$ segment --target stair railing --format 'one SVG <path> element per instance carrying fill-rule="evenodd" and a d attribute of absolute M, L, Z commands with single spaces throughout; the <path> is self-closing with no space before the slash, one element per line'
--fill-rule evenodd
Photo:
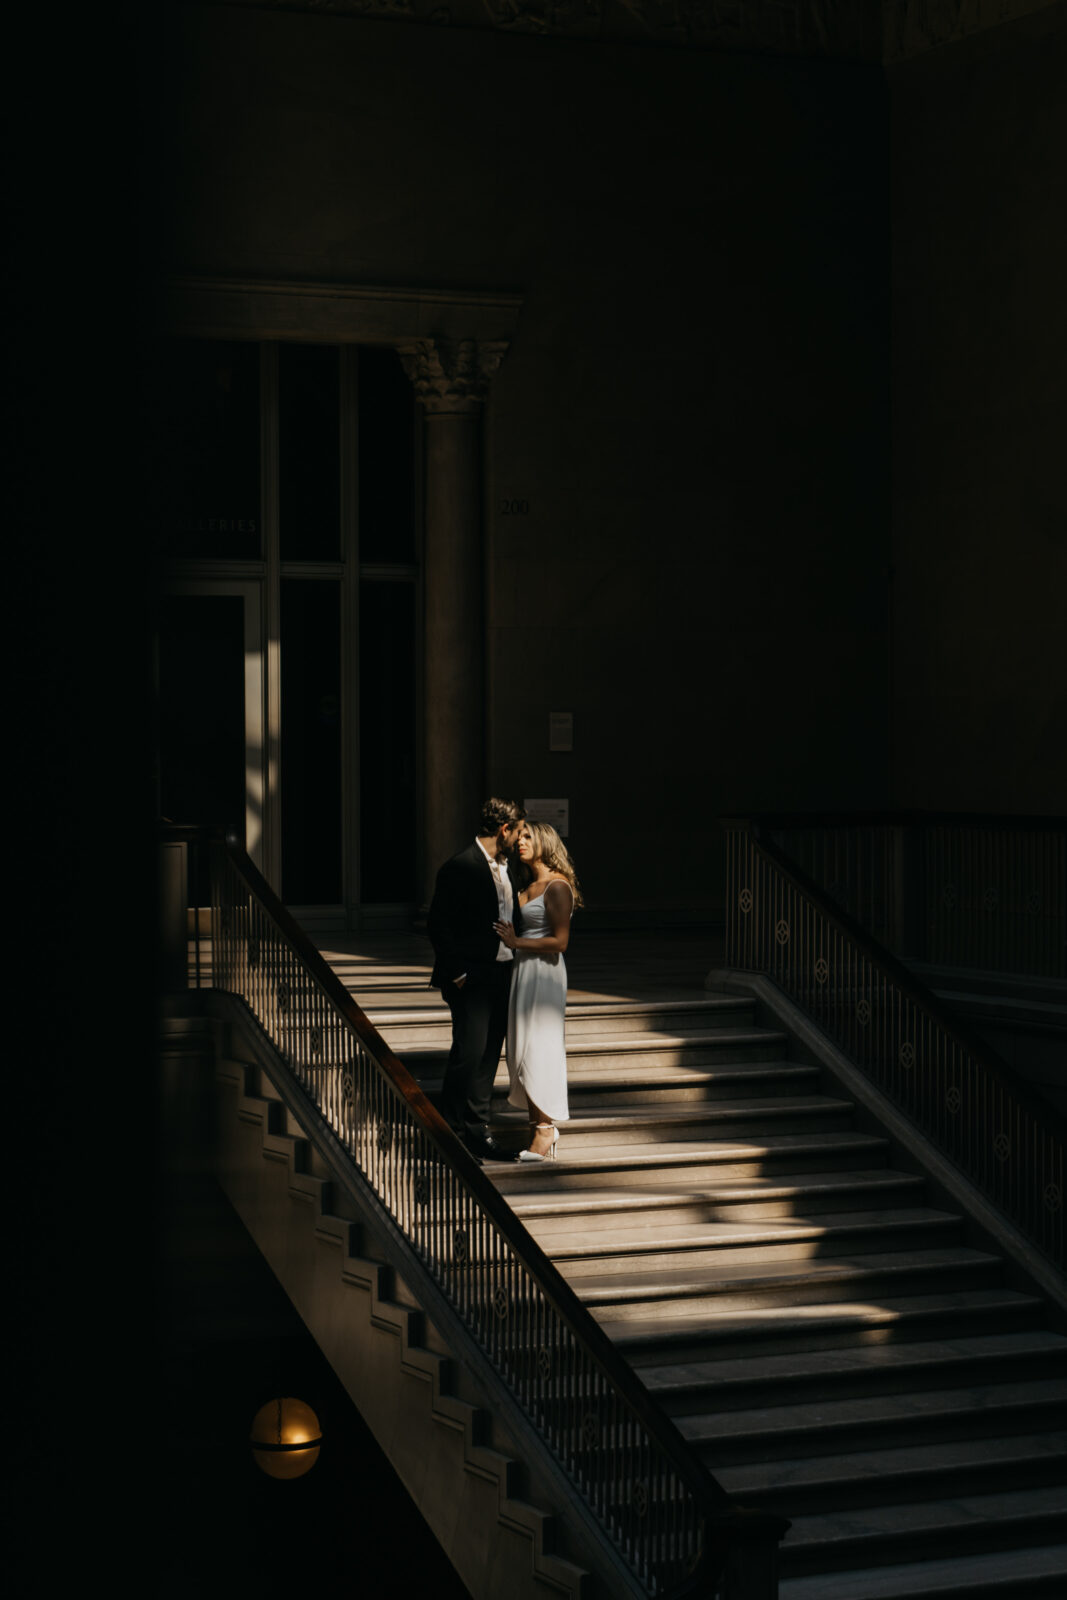
<path fill-rule="evenodd" d="M 722 819 L 726 832 L 726 961 L 730 967 L 767 974 L 1030 1241 L 1060 1268 L 1064 1258 L 1064 1122 L 1055 1110 L 1017 1079 L 989 1047 L 945 1011 L 932 993 L 788 858 L 772 836 L 782 819 Z"/>
<path fill-rule="evenodd" d="M 339 1153 L 406 1241 L 414 1273 L 427 1274 L 539 1434 L 617 1552 L 649 1595 L 719 1597 L 723 1600 L 773 1600 L 777 1593 L 777 1545 L 789 1525 L 784 1518 L 737 1508 L 703 1465 L 506 1203 L 231 836 L 211 840 L 210 957 L 198 956 L 197 980 L 241 999 L 300 1091 L 304 1118 L 317 1116 L 320 1126 L 304 1130 L 335 1157 Z"/>
<path fill-rule="evenodd" d="M 1067 977 L 1067 820 L 1056 817 L 899 812 L 824 815 L 784 814 L 759 817 L 764 836 L 781 847 L 785 855 L 835 903 L 899 958 L 955 968 L 1008 973 L 1061 980 Z"/>

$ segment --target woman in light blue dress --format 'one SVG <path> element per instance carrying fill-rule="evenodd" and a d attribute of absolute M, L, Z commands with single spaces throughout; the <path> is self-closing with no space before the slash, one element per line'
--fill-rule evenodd
<path fill-rule="evenodd" d="M 502 942 L 516 953 L 510 994 L 506 1052 L 510 1083 L 508 1104 L 529 1114 L 532 1134 L 530 1147 L 520 1153 L 519 1162 L 540 1162 L 555 1157 L 559 1123 L 569 1120 L 564 1030 L 567 982 L 564 954 L 568 946 L 572 912 L 583 903 L 571 858 L 557 831 L 548 823 L 524 822 L 517 843 L 521 935 L 509 921 L 493 924 Z"/>

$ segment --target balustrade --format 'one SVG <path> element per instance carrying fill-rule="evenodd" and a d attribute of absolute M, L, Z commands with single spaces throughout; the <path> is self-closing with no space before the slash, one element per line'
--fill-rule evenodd
<path fill-rule="evenodd" d="M 836 904 L 829 894 L 791 863 L 773 839 L 784 831 L 778 818 L 767 821 L 730 820 L 727 824 L 726 957 L 729 966 L 768 974 L 972 1182 L 1058 1266 L 1063 1263 L 1064 1131 L 1057 1113 L 1012 1076 L 992 1052 L 944 1013 L 933 996 Z"/>
<path fill-rule="evenodd" d="M 1045 818 L 902 814 L 831 817 L 780 816 L 760 818 L 763 833 L 834 902 L 899 958 L 943 966 L 1057 979 L 1067 978 L 1067 827 L 1062 820 Z"/>
<path fill-rule="evenodd" d="M 274 1047 L 308 1107 L 307 1135 L 347 1162 L 403 1237 L 416 1270 L 427 1274 L 491 1364 L 649 1595 L 722 1594 L 724 1600 L 772 1600 L 774 1562 L 752 1544 L 752 1523 L 712 1478 L 485 1176 L 237 845 L 212 839 L 210 956 L 199 969 L 212 987 L 240 998 Z M 759 1544 L 776 1544 L 789 1524 L 774 1517 L 759 1519 Z M 726 1589 L 716 1588 L 730 1556 L 734 1525 L 740 1530 Z M 743 1574 L 758 1570 L 763 1576 L 753 1584 Z"/>

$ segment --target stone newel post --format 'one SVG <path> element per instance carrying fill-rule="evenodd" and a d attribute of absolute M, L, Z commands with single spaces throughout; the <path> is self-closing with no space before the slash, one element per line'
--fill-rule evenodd
<path fill-rule="evenodd" d="M 508 346 L 500 341 L 421 339 L 401 344 L 399 355 L 425 413 L 424 696 L 425 866 L 422 903 L 428 906 L 438 866 L 474 836 L 484 788 L 484 617 L 480 447 L 481 413 L 490 382 Z"/>

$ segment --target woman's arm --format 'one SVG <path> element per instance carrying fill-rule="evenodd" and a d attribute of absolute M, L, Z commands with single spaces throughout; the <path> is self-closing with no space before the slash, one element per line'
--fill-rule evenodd
<path fill-rule="evenodd" d="M 545 905 L 552 933 L 542 938 L 530 938 L 517 935 L 511 922 L 495 922 L 494 927 L 502 941 L 508 948 L 515 950 L 529 950 L 540 954 L 563 953 L 568 946 L 573 897 L 569 886 L 565 880 L 553 880 L 546 889 L 544 895 Z"/>

